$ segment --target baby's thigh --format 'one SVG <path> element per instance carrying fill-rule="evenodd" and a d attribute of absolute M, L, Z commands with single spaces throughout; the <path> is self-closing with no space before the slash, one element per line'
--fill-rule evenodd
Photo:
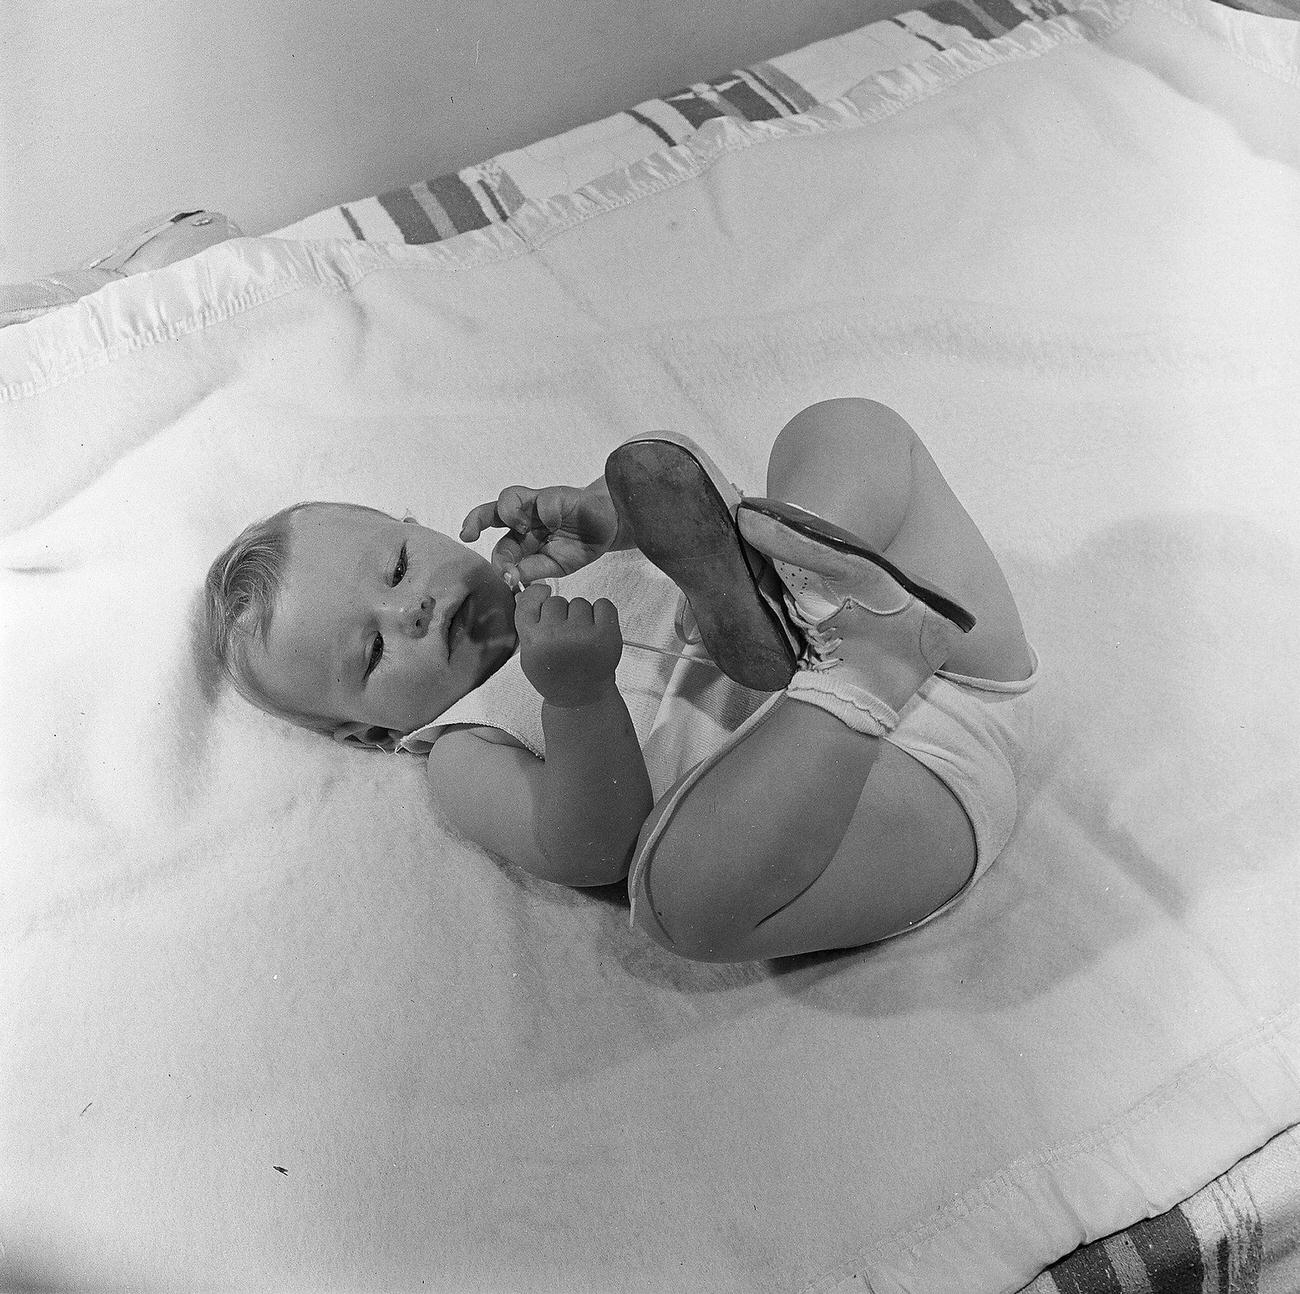
<path fill-rule="evenodd" d="M 797 505 L 857 534 L 872 547 L 882 552 L 892 541 L 905 518 L 912 491 L 915 432 L 903 418 L 885 405 L 867 399 L 847 398 L 822 401 L 801 411 L 780 431 L 768 458 L 767 495 Z"/>
<path fill-rule="evenodd" d="M 636 922 L 642 931 L 675 954 L 707 960 L 748 961 L 860 946 L 904 932 L 936 911 L 966 885 L 975 866 L 975 837 L 969 820 L 949 787 L 905 752 L 882 741 L 856 806 L 825 866 L 805 888 L 756 923 L 740 917 L 769 876 L 800 867 L 798 859 L 780 854 L 764 859 L 770 826 L 756 816 L 747 839 L 745 831 L 729 831 L 717 839 L 705 837 L 708 824 L 686 821 L 693 805 L 681 802 L 646 865 L 634 871 L 633 899 Z M 711 874 L 731 876 L 737 890 L 731 902 L 724 891 L 701 905 L 698 894 L 712 885 Z M 728 858 L 729 854 L 752 860 L 749 873 Z M 810 826 L 821 806 L 809 804 L 804 810 Z M 685 947 L 667 933 L 670 927 L 692 942 Z M 654 867 L 654 899 L 650 898 L 649 873 Z"/>

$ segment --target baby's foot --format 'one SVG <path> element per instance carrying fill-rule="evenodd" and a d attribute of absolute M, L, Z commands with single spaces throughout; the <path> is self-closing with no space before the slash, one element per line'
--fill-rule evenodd
<path fill-rule="evenodd" d="M 786 619 L 780 582 L 770 564 L 742 540 L 734 519 L 741 496 L 699 446 L 683 435 L 661 432 L 624 443 L 606 461 L 605 480 L 621 521 L 630 530 L 643 554 L 675 582 L 685 595 L 709 656 L 726 675 L 747 688 L 779 692 L 794 675 L 800 640 Z"/>
<path fill-rule="evenodd" d="M 737 525 L 747 542 L 770 559 L 786 589 L 786 604 L 791 618 L 802 630 L 807 647 L 787 691 L 791 697 L 821 706 L 853 728 L 876 736 L 894 729 L 903 706 L 945 661 L 975 619 L 945 594 L 910 577 L 850 533 L 802 509 L 776 500 L 746 499 L 738 506 Z"/>

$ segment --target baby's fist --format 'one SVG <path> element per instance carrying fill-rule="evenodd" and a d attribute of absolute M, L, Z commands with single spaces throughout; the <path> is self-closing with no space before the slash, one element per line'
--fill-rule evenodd
<path fill-rule="evenodd" d="M 600 598 L 594 604 L 582 598 L 569 599 L 551 594 L 545 584 L 534 583 L 516 599 L 515 622 L 519 639 L 522 669 L 529 681 L 548 703 L 561 707 L 576 707 L 595 701 L 607 687 L 612 686 L 623 645 L 616 606 L 608 599 Z"/>

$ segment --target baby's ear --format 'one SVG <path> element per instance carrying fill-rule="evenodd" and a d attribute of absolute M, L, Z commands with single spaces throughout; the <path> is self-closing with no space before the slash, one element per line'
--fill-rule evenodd
<path fill-rule="evenodd" d="M 382 750 L 388 753 L 394 753 L 402 735 L 394 730 L 378 726 L 373 726 L 358 722 L 338 724 L 332 734 L 335 740 L 349 745 Z"/>

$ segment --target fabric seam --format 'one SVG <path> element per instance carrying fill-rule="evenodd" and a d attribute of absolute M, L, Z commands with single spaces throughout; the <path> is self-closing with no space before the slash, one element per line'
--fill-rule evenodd
<path fill-rule="evenodd" d="M 1216 16 L 1222 18 L 1225 30 L 1232 33 L 1232 41 L 1224 41 L 1218 31 L 1198 19 L 1185 4 L 1174 0 L 1142 0 L 1182 26 L 1195 30 L 1212 39 L 1233 58 L 1283 84 L 1300 88 L 1300 67 L 1285 69 L 1277 64 L 1265 61 L 1242 48 L 1237 39 L 1230 14 L 1238 14 L 1245 18 L 1274 23 L 1291 23 L 1293 20 L 1275 18 L 1252 11 L 1226 10 L 1220 15 L 1216 10 Z"/>
<path fill-rule="evenodd" d="M 918 1247 L 941 1232 L 955 1218 L 969 1216 L 975 1206 L 992 1201 L 1010 1183 L 1025 1176 L 1025 1170 L 1036 1170 L 1085 1157 L 1109 1146 L 1124 1129 L 1143 1126 L 1204 1072 L 1225 1061 L 1236 1059 L 1261 1046 L 1272 1047 L 1294 1081 L 1297 1067 L 1280 1047 L 1279 1034 L 1300 1017 L 1300 1004 L 1295 1004 L 1269 1019 L 1225 1041 L 1220 1047 L 1197 1058 L 1180 1072 L 1177 1077 L 1089 1131 L 1049 1150 L 1017 1159 L 968 1188 L 923 1219 L 859 1250 L 856 1256 L 840 1262 L 800 1288 L 802 1294 L 834 1288 L 826 1283 L 851 1278 L 875 1261 L 886 1259 L 889 1254 L 915 1253 Z"/>

